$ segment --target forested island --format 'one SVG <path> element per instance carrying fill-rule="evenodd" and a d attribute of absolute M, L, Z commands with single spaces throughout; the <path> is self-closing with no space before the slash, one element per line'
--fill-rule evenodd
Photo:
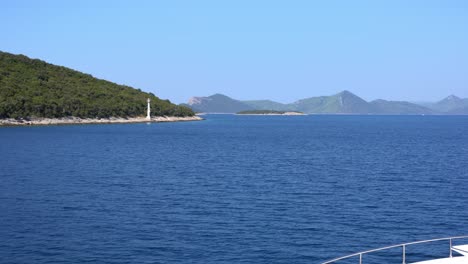
<path fill-rule="evenodd" d="M 296 111 L 285 111 L 267 110 L 248 110 L 246 111 L 241 111 L 236 114 L 241 115 L 304 115 L 304 113 Z"/>
<path fill-rule="evenodd" d="M 116 84 L 106 80 L 98 79 L 90 75 L 64 67 L 55 65 L 36 59 L 32 59 L 22 55 L 16 55 L 0 51 L 0 120 L 17 120 L 52 119 L 83 120 L 98 119 L 120 120 L 142 118 L 146 115 L 147 99 L 151 99 L 151 116 L 158 117 L 179 117 L 190 120 L 189 116 L 195 118 L 195 113 L 188 107 L 176 105 L 167 100 L 163 100 L 152 94 L 128 86 Z"/>

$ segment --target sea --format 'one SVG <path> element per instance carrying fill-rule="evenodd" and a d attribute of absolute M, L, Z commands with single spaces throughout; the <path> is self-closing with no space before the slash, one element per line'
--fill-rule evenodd
<path fill-rule="evenodd" d="M 383 246 L 433 238 L 468 235 L 468 116 L 402 116 L 340 115 L 274 116 L 204 115 L 205 121 L 171 123 L 10 127 L 0 127 L 0 263 L 320 263 L 340 256 Z M 410 246 L 406 248 L 407 262 L 449 255 L 449 245 L 447 241 L 428 246 Z M 364 255 L 363 264 L 379 258 L 379 263 L 401 263 L 401 247 L 384 254 Z M 355 257 L 348 263 L 359 263 Z"/>

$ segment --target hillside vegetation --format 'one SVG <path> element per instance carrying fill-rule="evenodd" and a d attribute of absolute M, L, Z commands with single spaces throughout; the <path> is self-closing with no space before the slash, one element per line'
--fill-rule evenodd
<path fill-rule="evenodd" d="M 37 59 L 31 59 L 25 56 L 0 52 L 0 118 L 12 118 L 45 117 L 53 118 L 73 116 L 84 118 L 129 117 L 146 116 L 146 99 L 151 98 L 151 115 L 156 116 L 194 116 L 193 111 L 187 107 L 174 105 L 169 100 L 162 100 L 151 93 L 146 93 L 130 87 L 95 78 L 89 75 L 64 67 L 53 65 Z"/>

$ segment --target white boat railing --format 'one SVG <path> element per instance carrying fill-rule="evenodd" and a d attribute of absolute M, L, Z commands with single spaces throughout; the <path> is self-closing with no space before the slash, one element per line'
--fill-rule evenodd
<path fill-rule="evenodd" d="M 417 241 L 413 242 L 405 243 L 394 245 L 378 248 L 346 255 L 341 257 L 329 260 L 322 263 L 323 264 L 328 264 L 338 262 L 338 261 L 350 258 L 359 256 L 359 264 L 362 264 L 363 259 L 363 255 L 370 253 L 384 250 L 389 249 L 402 247 L 402 264 L 406 264 L 406 247 L 410 245 L 420 244 L 439 241 L 445 241 L 445 240 L 449 241 L 449 256 L 451 259 L 452 255 L 452 248 L 453 240 L 460 239 L 464 239 L 468 238 L 468 234 L 464 236 L 457 236 L 451 237 L 441 238 L 426 240 Z"/>

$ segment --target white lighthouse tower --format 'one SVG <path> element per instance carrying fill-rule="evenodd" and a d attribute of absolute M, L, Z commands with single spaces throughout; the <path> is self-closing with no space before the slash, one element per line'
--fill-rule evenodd
<path fill-rule="evenodd" d="M 146 118 L 147 120 L 151 120 L 150 113 L 150 98 L 148 98 L 147 101 L 147 114 Z"/>

